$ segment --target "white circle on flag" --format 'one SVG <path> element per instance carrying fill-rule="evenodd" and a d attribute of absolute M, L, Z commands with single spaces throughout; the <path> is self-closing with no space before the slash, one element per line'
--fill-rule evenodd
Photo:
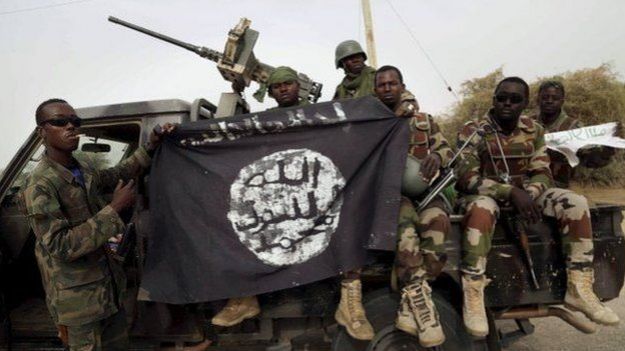
<path fill-rule="evenodd" d="M 230 208 L 227 216 L 240 241 L 258 258 L 266 264 L 273 266 L 284 266 L 305 262 L 323 252 L 328 246 L 332 236 L 338 227 L 340 214 L 343 201 L 342 192 L 346 182 L 336 165 L 328 157 L 309 149 L 290 149 L 271 154 L 255 161 L 241 169 L 230 189 Z"/>

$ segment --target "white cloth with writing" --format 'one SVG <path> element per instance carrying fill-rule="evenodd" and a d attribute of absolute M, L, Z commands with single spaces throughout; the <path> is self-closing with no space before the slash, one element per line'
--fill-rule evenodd
<path fill-rule="evenodd" d="M 617 126 L 616 122 L 602 124 L 564 131 L 545 134 L 545 141 L 548 148 L 559 152 L 565 155 L 570 165 L 574 167 L 578 165 L 580 161 L 576 154 L 579 149 L 592 146 L 604 146 L 625 149 L 625 139 L 615 136 Z"/>

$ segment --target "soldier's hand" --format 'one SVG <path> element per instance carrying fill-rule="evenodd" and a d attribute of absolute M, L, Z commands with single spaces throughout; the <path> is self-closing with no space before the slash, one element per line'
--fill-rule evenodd
<path fill-rule="evenodd" d="M 113 198 L 110 204 L 110 206 L 119 214 L 122 210 L 132 206 L 135 202 L 136 196 L 134 180 L 129 180 L 126 184 L 120 179 L 115 189 L 113 194 Z"/>
<path fill-rule="evenodd" d="M 521 216 L 523 218 L 531 222 L 531 223 L 535 223 L 539 221 L 541 217 L 541 214 L 539 209 L 527 191 L 521 189 L 514 186 L 510 194 L 510 201 L 514 206 Z"/>
<path fill-rule="evenodd" d="M 421 172 L 424 178 L 428 181 L 432 179 L 441 165 L 441 159 L 439 155 L 435 153 L 431 153 L 425 158 L 421 164 Z"/>
<path fill-rule="evenodd" d="M 396 109 L 395 114 L 398 117 L 411 117 L 416 113 L 418 112 L 419 108 L 418 104 L 417 104 L 416 100 L 403 100 L 402 102 L 401 100 L 399 107 Z"/>
<path fill-rule="evenodd" d="M 176 129 L 177 125 L 172 123 L 166 123 L 165 125 L 159 128 L 159 126 L 155 127 L 152 131 L 149 136 L 149 142 L 146 147 L 149 152 L 153 151 L 159 146 L 162 141 L 164 136 L 172 133 Z"/>

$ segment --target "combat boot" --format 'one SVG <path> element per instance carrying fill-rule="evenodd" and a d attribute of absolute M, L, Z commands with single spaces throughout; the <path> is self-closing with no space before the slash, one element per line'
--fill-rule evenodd
<path fill-rule="evenodd" d="M 335 313 L 335 318 L 338 323 L 346 328 L 346 330 L 352 338 L 360 340 L 370 340 L 374 337 L 374 332 L 373 328 L 367 319 L 365 313 L 362 303 L 361 281 L 358 279 L 352 279 L 341 281 L 341 297 L 339 305 Z"/>
<path fill-rule="evenodd" d="M 608 307 L 604 306 L 596 295 L 593 290 L 594 276 L 594 271 L 591 269 L 567 269 L 567 274 L 568 278 L 567 285 L 567 289 L 564 301 L 567 308 L 581 312 L 588 318 L 597 323 L 607 325 L 617 325 L 619 322 L 619 317 Z"/>
<path fill-rule="evenodd" d="M 463 274 L 462 277 L 463 299 L 463 320 L 466 328 L 469 333 L 474 336 L 481 337 L 488 335 L 489 331 L 484 302 L 484 288 L 491 281 L 483 275 L 477 275 Z"/>
<path fill-rule="evenodd" d="M 419 337 L 419 344 L 425 348 L 435 347 L 444 343 L 445 337 L 440 322 L 438 313 L 431 296 L 432 291 L 429 285 L 425 279 L 419 279 L 402 289 L 402 299 L 396 322 L 396 327 L 405 332 Z"/>
<path fill-rule="evenodd" d="M 228 327 L 236 325 L 242 322 L 243 320 L 254 317 L 260 313 L 259 303 L 255 295 L 250 297 L 234 298 L 229 300 L 224 308 L 216 315 L 212 319 L 212 324 L 219 326 Z"/>

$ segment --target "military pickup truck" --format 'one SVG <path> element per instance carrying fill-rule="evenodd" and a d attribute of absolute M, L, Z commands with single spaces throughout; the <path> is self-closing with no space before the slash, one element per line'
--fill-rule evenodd
<path fill-rule="evenodd" d="M 164 347 L 183 349 L 201 341 L 206 337 L 214 341 L 216 350 L 333 350 L 337 351 L 374 350 L 378 351 L 421 350 L 416 338 L 394 329 L 394 320 L 399 296 L 392 283 L 393 252 L 371 252 L 369 262 L 364 272 L 365 308 L 376 332 L 375 338 L 369 343 L 352 340 L 334 321 L 333 314 L 339 299 L 339 286 L 334 278 L 295 288 L 263 295 L 259 298 L 263 309 L 262 315 L 231 328 L 214 328 L 210 323 L 210 317 L 223 306 L 223 301 L 195 305 L 179 306 L 136 301 L 136 294 L 141 274 L 149 212 L 149 199 L 145 197 L 149 174 L 139 184 L 140 195 L 134 220 L 137 236 L 137 245 L 126 261 L 129 278 L 127 309 L 131 322 L 131 341 L 133 350 L 152 350 Z M 562 304 L 566 285 L 565 266 L 557 236 L 551 235 L 555 223 L 543 222 L 529 229 L 529 245 L 540 290 L 534 287 L 526 263 L 515 239 L 501 227 L 497 228 L 487 274 L 494 281 L 485 289 L 491 333 L 483 340 L 474 340 L 465 332 L 461 317 L 461 293 L 458 270 L 459 257 L 460 216 L 452 215 L 453 232 L 446 243 L 449 258 L 445 271 L 433 285 L 434 295 L 447 339 L 439 350 L 498 350 L 515 338 L 533 332 L 531 319 L 549 316 L 559 317 L 581 331 L 588 333 L 594 330 L 592 325 L 557 306 Z M 20 204 L 20 193 L 30 172 L 40 160 L 43 150 L 42 141 L 34 130 L 6 168 L 0 180 L 0 349 L 62 350 L 62 346 L 45 305 L 45 298 L 34 256 L 34 237 Z M 131 154 L 144 141 L 154 126 L 168 122 L 179 123 L 212 118 L 217 114 L 216 106 L 205 100 L 199 99 L 193 103 L 177 100 L 161 100 L 82 108 L 76 111 L 84 119 L 78 157 L 96 167 L 110 167 Z M 623 285 L 625 263 L 625 244 L 622 207 L 598 206 L 591 209 L 595 247 L 595 291 L 602 300 L 616 299 Z M 519 330 L 503 334 L 498 331 L 497 322 L 505 319 L 515 320 Z"/>

